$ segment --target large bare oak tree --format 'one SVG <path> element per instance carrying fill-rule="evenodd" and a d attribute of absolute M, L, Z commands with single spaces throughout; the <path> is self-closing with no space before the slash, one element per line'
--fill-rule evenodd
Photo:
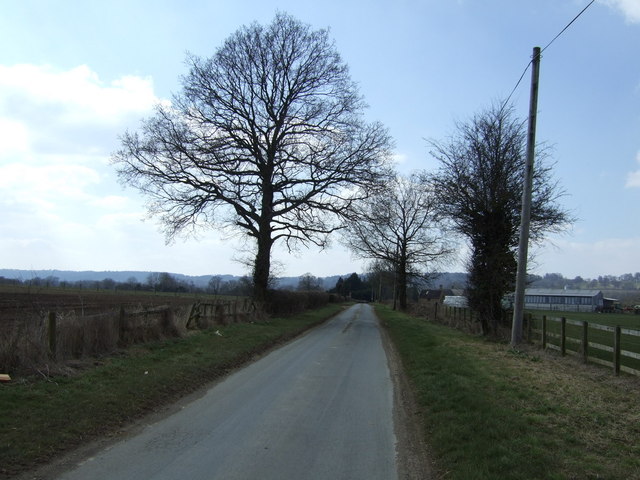
<path fill-rule="evenodd" d="M 478 315 L 484 334 L 495 334 L 503 314 L 501 304 L 505 294 L 513 291 L 517 266 L 517 252 L 526 150 L 526 136 L 525 123 L 515 117 L 512 109 L 504 106 L 495 106 L 475 116 L 468 122 L 458 124 L 456 132 L 447 142 L 432 142 L 432 154 L 440 163 L 440 169 L 431 178 L 442 214 L 448 218 L 453 229 L 466 238 L 470 246 L 469 271 L 469 305 Z M 541 242 L 547 233 L 561 230 L 573 219 L 557 202 L 563 193 L 552 177 L 552 167 L 544 161 L 544 148 L 537 148 L 538 154 L 533 176 L 533 193 L 531 213 L 531 240 Z"/>
<path fill-rule="evenodd" d="M 364 102 L 326 30 L 315 30 L 284 13 L 278 13 L 270 25 L 253 24 L 239 29 L 209 59 L 188 56 L 189 73 L 182 78 L 183 90 L 174 97 L 170 106 L 158 106 L 155 115 L 145 121 L 139 133 L 127 132 L 122 138 L 122 148 L 113 156 L 121 179 L 140 190 L 148 197 L 150 214 L 160 217 L 168 239 L 191 227 L 206 225 L 231 228 L 252 238 L 255 247 L 253 267 L 254 294 L 259 301 L 266 298 L 273 245 L 279 241 L 289 249 L 311 245 L 324 246 L 328 235 L 338 228 L 337 217 L 348 210 L 352 203 L 368 196 L 386 174 L 391 139 L 381 123 L 368 123 L 363 120 Z"/>

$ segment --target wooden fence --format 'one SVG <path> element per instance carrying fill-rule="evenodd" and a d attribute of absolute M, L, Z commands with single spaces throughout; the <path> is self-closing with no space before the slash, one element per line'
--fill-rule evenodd
<path fill-rule="evenodd" d="M 580 357 L 584 363 L 597 363 L 611 368 L 616 376 L 622 371 L 634 375 L 640 376 L 640 329 L 603 325 L 592 322 L 574 320 L 563 317 L 556 317 L 544 315 L 541 319 L 525 312 L 524 325 L 524 334 L 525 340 L 540 343 L 543 349 L 552 349 L 560 352 L 562 356 L 569 355 Z M 460 307 L 440 305 L 436 302 L 427 314 L 430 319 L 432 313 L 435 320 L 445 318 L 457 328 L 461 324 L 471 324 L 474 318 L 472 311 L 465 307 Z"/>
<path fill-rule="evenodd" d="M 124 307 L 100 314 L 88 315 L 77 314 L 74 310 L 46 312 L 45 319 L 43 342 L 46 346 L 47 355 L 50 359 L 59 360 L 111 352 L 122 346 L 164 338 L 182 336 L 189 330 L 204 329 L 219 325 L 224 325 L 255 320 L 261 313 L 249 299 L 231 301 L 227 300 L 211 303 L 198 302 L 190 305 L 167 305 L 130 309 Z"/>
<path fill-rule="evenodd" d="M 608 326 L 585 321 L 570 320 L 565 317 L 553 317 L 542 315 L 540 329 L 532 329 L 533 333 L 538 334 L 543 349 L 547 348 L 559 351 L 561 355 L 572 355 L 580 357 L 584 363 L 591 362 L 611 367 L 615 375 L 619 375 L 620 371 L 640 376 L 640 330 L 615 326 Z"/>

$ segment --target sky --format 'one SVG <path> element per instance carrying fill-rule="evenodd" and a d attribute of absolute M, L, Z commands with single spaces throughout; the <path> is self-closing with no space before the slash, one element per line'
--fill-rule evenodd
<path fill-rule="evenodd" d="M 238 240 L 225 238 L 213 229 L 202 229 L 196 238 L 179 239 L 167 245 L 156 219 L 146 217 L 145 198 L 135 190 L 120 184 L 110 158 L 125 130 L 135 131 L 156 105 L 180 91 L 187 52 L 207 58 L 241 25 L 270 22 L 277 11 L 287 12 L 315 29 L 327 28 L 367 103 L 366 119 L 384 122 L 395 141 L 394 157 L 400 174 L 439 167 L 429 152 L 428 140 L 444 140 L 455 132 L 456 125 L 509 96 L 529 62 L 534 46 L 544 47 L 590 2 L 586 0 L 326 0 L 322 2 L 251 0 L 220 1 L 214 0 L 66 0 L 60 3 L 41 0 L 0 0 L 0 268 L 26 269 L 36 273 L 47 270 L 166 271 L 191 275 L 248 274 Z M 578 219 L 566 233 L 552 236 L 533 250 L 532 273 L 590 277 L 640 272 L 640 0 L 598 0 L 544 51 L 541 61 L 536 139 L 551 147 L 555 177 L 566 192 L 560 203 Z M 365 270 L 366 262 L 352 257 L 336 238 L 327 250 L 309 249 L 292 255 L 276 245 L 274 255 L 277 276 L 296 276 L 309 272 L 318 277 Z M 528 71 L 511 97 L 516 114 L 524 120 L 528 113 L 530 75 Z M 442 268 L 448 271 L 463 271 L 464 247 L 458 258 Z"/>

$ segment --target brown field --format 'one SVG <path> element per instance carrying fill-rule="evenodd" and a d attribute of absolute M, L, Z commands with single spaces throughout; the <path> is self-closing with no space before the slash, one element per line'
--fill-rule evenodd
<path fill-rule="evenodd" d="M 182 305 L 193 303 L 198 297 L 192 294 L 182 294 L 145 292 L 67 289 L 55 288 L 48 288 L 18 287 L 12 286 L 10 287 L 0 287 L 0 325 L 7 321 L 24 319 L 50 311 L 65 312 L 73 310 L 82 315 L 93 315 L 113 309 L 118 309 L 122 306 L 127 307 L 142 305 L 146 307 L 162 305 Z"/>

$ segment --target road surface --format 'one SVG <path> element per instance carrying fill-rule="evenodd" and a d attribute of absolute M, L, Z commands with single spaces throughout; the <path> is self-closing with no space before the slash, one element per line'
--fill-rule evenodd
<path fill-rule="evenodd" d="M 360 304 L 351 307 L 327 323 L 230 376 L 178 412 L 143 429 L 138 435 L 115 444 L 58 477 L 64 480 L 130 480 L 216 479 L 233 480 L 340 479 L 397 480 L 396 449 L 393 420 L 393 388 L 377 322 L 371 306 Z"/>

